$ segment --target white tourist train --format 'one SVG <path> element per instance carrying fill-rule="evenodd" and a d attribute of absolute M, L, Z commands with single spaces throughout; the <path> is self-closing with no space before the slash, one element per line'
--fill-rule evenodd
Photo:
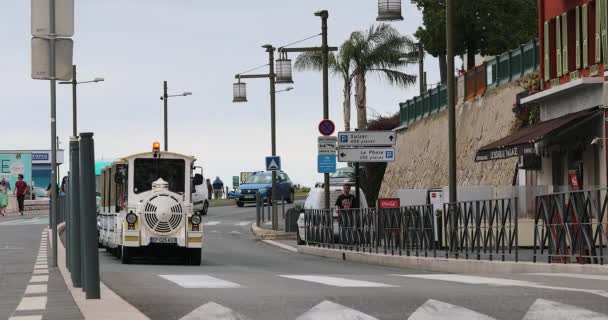
<path fill-rule="evenodd" d="M 103 169 L 100 177 L 99 242 L 110 252 L 121 259 L 123 264 L 129 264 L 134 256 L 147 255 L 162 258 L 177 256 L 185 257 L 190 265 L 200 265 L 203 240 L 202 214 L 193 212 L 192 195 L 194 188 L 205 183 L 202 174 L 193 174 L 195 158 L 181 154 L 160 151 L 160 143 L 153 143 L 153 151 L 127 156 L 115 161 Z"/>

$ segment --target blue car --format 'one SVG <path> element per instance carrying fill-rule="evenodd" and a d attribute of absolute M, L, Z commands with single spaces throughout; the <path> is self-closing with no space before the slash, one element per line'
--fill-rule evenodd
<path fill-rule="evenodd" d="M 238 207 L 243 207 L 245 203 L 256 203 L 256 194 L 259 190 L 261 196 L 265 198 L 270 198 L 272 191 L 272 172 L 267 172 L 261 171 L 253 174 L 243 183 L 240 185 L 239 196 L 236 202 Z M 277 179 L 276 183 L 279 194 L 279 199 L 283 199 L 289 203 L 293 203 L 295 197 L 295 193 L 292 182 L 286 173 L 279 171 L 277 174 Z"/>

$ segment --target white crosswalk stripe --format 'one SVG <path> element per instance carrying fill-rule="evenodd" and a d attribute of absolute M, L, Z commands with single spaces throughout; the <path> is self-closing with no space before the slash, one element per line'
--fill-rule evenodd
<path fill-rule="evenodd" d="M 159 275 L 160 277 L 175 283 L 180 286 L 184 288 L 237 288 L 241 287 L 239 284 L 214 277 L 206 275 Z"/>
<path fill-rule="evenodd" d="M 553 301 L 538 299 L 530 308 L 522 320 L 571 320 L 575 319 L 596 320 L 608 320 L 608 316 L 585 309 Z"/>
<path fill-rule="evenodd" d="M 463 320 L 493 320 L 493 318 L 465 308 L 440 301 L 430 299 L 417 309 L 407 320 L 423 320 L 440 319 Z"/>
<path fill-rule="evenodd" d="M 326 300 L 311 309 L 304 314 L 298 317 L 296 320 L 379 320 L 376 318 L 368 315 L 353 309 Z"/>
<path fill-rule="evenodd" d="M 329 286 L 340 287 L 393 287 L 395 286 L 382 283 L 350 279 L 346 278 L 330 276 L 320 275 L 278 275 L 281 277 L 292 279 L 305 281 L 318 283 Z"/>
<path fill-rule="evenodd" d="M 213 302 L 209 302 L 196 309 L 187 315 L 181 318 L 180 320 L 197 320 L 201 319 L 218 320 L 249 320 L 249 318 L 245 317 L 230 309 L 219 304 Z"/>

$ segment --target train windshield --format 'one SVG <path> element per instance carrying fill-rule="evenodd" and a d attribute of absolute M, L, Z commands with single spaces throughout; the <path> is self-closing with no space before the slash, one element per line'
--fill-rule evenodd
<path fill-rule="evenodd" d="M 180 159 L 135 159 L 134 164 L 134 191 L 136 194 L 148 191 L 152 189 L 152 183 L 160 178 L 161 178 L 167 182 L 169 186 L 169 191 L 183 194 L 185 190 L 185 161 Z"/>

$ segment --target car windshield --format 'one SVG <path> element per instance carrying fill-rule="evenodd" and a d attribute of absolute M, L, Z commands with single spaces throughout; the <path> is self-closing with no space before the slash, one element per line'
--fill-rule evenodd
<path fill-rule="evenodd" d="M 272 176 L 268 174 L 259 174 L 257 175 L 253 175 L 248 178 L 245 183 L 248 184 L 267 184 L 272 182 Z"/>
<path fill-rule="evenodd" d="M 136 159 L 134 163 L 135 170 L 134 173 L 134 193 L 140 193 L 148 191 L 152 189 L 152 183 L 160 178 L 166 181 L 169 185 L 169 191 L 177 193 L 183 193 L 185 189 L 185 161 L 181 159 Z"/>
<path fill-rule="evenodd" d="M 353 178 L 354 180 L 354 176 L 355 174 L 353 169 L 349 167 L 343 167 L 345 168 L 340 168 L 336 170 L 337 171 L 333 173 L 329 176 L 332 178 Z"/>

